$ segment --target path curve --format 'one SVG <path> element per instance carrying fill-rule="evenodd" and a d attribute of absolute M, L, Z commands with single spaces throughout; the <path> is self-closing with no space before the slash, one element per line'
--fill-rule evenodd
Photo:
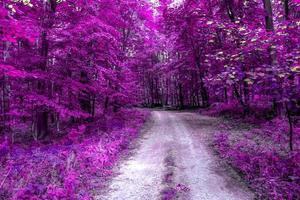
<path fill-rule="evenodd" d="M 95 198 L 101 200 L 167 200 L 171 199 L 190 200 L 247 200 L 254 199 L 253 194 L 239 181 L 232 177 L 237 177 L 232 171 L 220 164 L 219 160 L 211 151 L 207 146 L 209 135 L 216 131 L 216 120 L 213 118 L 202 116 L 196 113 L 184 112 L 162 111 L 153 111 L 150 128 L 148 128 L 139 142 L 140 144 L 135 153 L 130 157 L 121 162 L 117 171 L 118 175 L 113 178 L 107 190 Z"/>

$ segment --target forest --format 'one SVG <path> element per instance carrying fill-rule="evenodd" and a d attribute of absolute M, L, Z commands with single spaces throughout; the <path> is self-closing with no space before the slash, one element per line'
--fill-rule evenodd
<path fill-rule="evenodd" d="M 193 138 L 193 145 L 200 138 L 208 138 L 202 144 L 212 156 L 207 159 L 220 160 L 235 173 L 254 197 L 248 199 L 300 200 L 300 0 L 0 0 L 0 200 L 44 200 L 132 199 L 159 200 L 244 199 L 223 196 L 218 198 L 216 192 L 207 193 L 207 197 L 198 196 L 202 192 L 186 178 L 182 180 L 176 176 L 177 183 L 172 183 L 168 172 L 164 185 L 169 186 L 156 196 L 155 182 L 146 193 L 155 190 L 151 195 L 103 198 L 98 194 L 116 176 L 114 170 L 126 156 L 130 156 L 135 142 L 142 141 L 136 151 L 146 148 L 150 139 L 160 147 L 153 148 L 158 151 L 170 138 L 177 137 L 178 141 Z M 174 170 L 179 173 L 176 166 L 187 161 L 180 161 L 179 154 L 190 155 L 183 146 L 192 144 L 178 143 L 183 149 L 167 145 L 175 161 L 166 156 L 167 170 Z M 147 173 L 135 165 L 137 172 L 147 179 Z M 138 163 L 146 165 L 148 161 L 143 160 Z M 196 177 L 202 172 L 192 171 Z M 134 170 L 129 178 L 136 176 Z M 192 148 L 200 148 L 195 144 Z"/>

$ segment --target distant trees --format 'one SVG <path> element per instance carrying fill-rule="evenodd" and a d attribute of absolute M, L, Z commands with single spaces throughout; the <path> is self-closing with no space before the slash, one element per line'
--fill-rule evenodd
<path fill-rule="evenodd" d="M 146 78 L 145 91 L 145 104 L 149 106 L 170 105 L 178 108 L 191 107 L 206 107 L 215 102 L 229 102 L 236 101 L 243 109 L 243 116 L 250 114 L 253 106 L 262 106 L 269 110 L 269 115 L 275 116 L 287 113 L 291 129 L 290 149 L 294 149 L 292 143 L 294 116 L 299 115 L 300 105 L 300 56 L 299 35 L 300 5 L 298 1 L 279 1 L 273 2 L 268 0 L 256 1 L 217 1 L 211 0 L 205 3 L 200 1 L 185 0 L 179 6 L 173 7 L 162 1 L 160 9 L 161 13 L 158 18 L 159 24 L 159 38 L 164 38 L 163 43 L 148 55 L 148 63 L 143 65 L 150 66 L 143 69 L 143 73 Z M 159 39 L 157 43 L 161 43 Z"/>
<path fill-rule="evenodd" d="M 289 83 L 291 88 L 299 84 L 299 61 L 298 57 L 299 49 L 298 40 L 300 36 L 294 35 L 299 29 L 299 3 L 286 1 L 273 3 L 266 0 L 260 2 L 254 1 L 211 1 L 204 3 L 188 0 L 176 7 L 169 7 L 163 2 L 161 8 L 162 12 L 159 18 L 160 34 L 167 36 L 162 46 L 148 57 L 154 56 L 156 61 L 158 81 L 151 80 L 159 85 L 152 88 L 152 94 L 159 93 L 155 98 L 168 99 L 173 95 L 161 92 L 165 90 L 175 92 L 176 99 L 174 106 L 182 107 L 182 103 L 187 106 L 201 106 L 206 107 L 216 101 L 228 101 L 230 97 L 236 99 L 245 109 L 245 114 L 249 112 L 248 108 L 255 98 L 263 99 L 272 104 L 273 99 L 280 101 L 284 99 L 284 85 Z M 173 80 L 174 88 L 170 90 L 170 84 L 162 84 L 168 80 Z M 162 58 L 161 53 L 167 56 L 167 62 Z M 293 92 L 299 95 L 299 90 Z M 285 92 L 291 94 L 291 90 Z M 294 81 L 290 82 L 292 77 Z"/>

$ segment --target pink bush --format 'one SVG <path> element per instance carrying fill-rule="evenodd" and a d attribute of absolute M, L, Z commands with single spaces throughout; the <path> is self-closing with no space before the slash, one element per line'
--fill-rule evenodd
<path fill-rule="evenodd" d="M 279 152 L 275 149 L 257 145 L 254 141 L 242 138 L 236 142 L 231 141 L 229 135 L 225 133 L 216 133 L 214 141 L 215 147 L 221 157 L 225 158 L 229 163 L 241 173 L 249 183 L 251 187 L 258 191 L 259 198 L 265 198 L 277 200 L 287 199 L 288 200 L 293 200 L 300 197 L 300 152 L 298 151 L 285 154 Z"/>
<path fill-rule="evenodd" d="M 1 175 L 0 180 L 0 184 L 4 180 L 3 184 L 0 191 L 0 199 L 17 199 L 15 200 L 42 199 L 64 200 L 81 199 L 83 200 L 90 199 L 93 192 L 101 187 L 101 181 L 107 176 L 111 174 L 111 169 L 118 159 L 120 154 L 138 134 L 139 130 L 146 120 L 148 113 L 134 110 L 123 110 L 116 117 L 120 123 L 126 123 L 126 126 L 112 129 L 108 123 L 106 132 L 102 132 L 85 135 L 86 125 L 71 129 L 71 134 L 64 136 L 66 137 L 52 145 L 42 145 L 38 144 L 29 146 L 16 145 L 11 153 L 11 157 L 6 157 L 7 161 L 5 165 L 1 165 L 0 170 L 0 174 L 8 175 L 5 181 Z M 72 140 L 72 145 L 66 142 Z"/>

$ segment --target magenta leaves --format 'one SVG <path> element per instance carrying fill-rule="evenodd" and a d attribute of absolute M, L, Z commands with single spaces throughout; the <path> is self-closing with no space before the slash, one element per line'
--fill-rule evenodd
<path fill-rule="evenodd" d="M 226 159 L 232 166 L 238 170 L 245 179 L 249 182 L 250 186 L 258 192 L 257 195 L 261 198 L 267 198 L 279 200 L 282 199 L 287 199 L 292 200 L 297 198 L 300 191 L 300 178 L 299 180 L 300 172 L 299 167 L 300 152 L 295 152 L 286 154 L 278 151 L 278 149 L 273 148 L 269 148 L 259 145 L 252 140 L 243 139 L 242 137 L 235 140 L 230 138 L 235 137 L 225 133 L 216 133 L 214 143 L 216 149 L 222 158 Z"/>
<path fill-rule="evenodd" d="M 103 182 L 107 176 L 111 174 L 111 169 L 119 157 L 121 152 L 127 147 L 130 141 L 137 137 L 140 129 L 148 115 L 146 112 L 124 110 L 115 117 L 127 124 L 127 127 L 120 127 L 109 132 L 110 126 L 107 132 L 102 131 L 93 135 L 87 134 L 86 129 L 87 125 L 81 125 L 77 128 L 71 129 L 69 134 L 56 143 L 49 145 L 42 145 L 38 144 L 35 146 L 25 148 L 20 145 L 16 145 L 9 156 L 0 156 L 6 160 L 1 160 L 1 174 L 7 175 L 7 177 L 1 177 L 0 181 L 1 187 L 1 191 L 0 196 L 7 199 L 50 199 L 59 200 L 63 199 L 67 200 L 72 199 L 90 199 L 94 193 L 101 189 Z M 0 148 L 2 154 L 9 152 L 3 148 L 8 146 L 4 144 Z M 68 143 L 71 139 L 73 145 L 63 145 Z M 125 119 L 130 115 L 132 119 Z M 93 128 L 98 127 L 94 123 Z"/>

